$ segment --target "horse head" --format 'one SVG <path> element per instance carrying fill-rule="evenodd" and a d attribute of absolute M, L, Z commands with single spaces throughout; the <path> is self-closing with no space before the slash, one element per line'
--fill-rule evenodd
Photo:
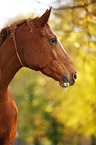
<path fill-rule="evenodd" d="M 44 74 L 55 79 L 57 81 L 59 81 L 61 86 L 63 87 L 67 87 L 72 85 L 75 83 L 77 76 L 76 70 L 73 64 L 68 55 L 64 49 L 62 45 L 54 32 L 53 32 L 48 24 L 48 20 L 51 12 L 51 8 L 45 12 L 41 17 L 33 19 L 30 19 L 30 23 L 26 26 L 26 24 L 21 25 L 17 30 L 16 34 L 17 38 L 17 48 L 19 49 L 20 47 L 23 48 L 23 54 L 22 61 L 26 63 L 26 66 L 32 69 L 37 71 L 41 71 Z"/>

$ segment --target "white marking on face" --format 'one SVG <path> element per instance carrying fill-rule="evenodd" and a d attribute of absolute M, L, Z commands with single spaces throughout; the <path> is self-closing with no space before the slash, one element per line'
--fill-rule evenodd
<path fill-rule="evenodd" d="M 55 35 L 54 31 L 52 31 L 53 33 L 56 37 L 61 47 L 65 54 L 69 57 L 63 46 L 60 41 L 56 34 Z"/>
<path fill-rule="evenodd" d="M 65 52 L 68 57 L 68 55 L 60 41 L 58 37 L 57 38 L 57 39 L 61 47 L 64 52 L 64 54 Z"/>

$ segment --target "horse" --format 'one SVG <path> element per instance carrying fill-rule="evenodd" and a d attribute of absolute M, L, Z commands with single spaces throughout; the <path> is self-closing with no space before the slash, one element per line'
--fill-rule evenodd
<path fill-rule="evenodd" d="M 50 77 L 59 82 L 61 87 L 68 87 L 72 85 L 76 82 L 77 75 L 76 70 L 72 62 L 67 53 L 64 49 L 62 45 L 56 35 L 51 29 L 48 23 L 52 7 L 48 10 L 46 10 L 46 12 L 40 17 L 23 19 L 13 23 L 6 27 L 1 30 L 0 35 L 0 145 L 14 145 L 14 141 L 16 133 L 17 124 L 18 112 L 14 98 L 11 93 L 8 87 L 11 81 L 17 72 L 23 67 L 29 68 L 33 70 L 42 72 L 46 76 Z"/>

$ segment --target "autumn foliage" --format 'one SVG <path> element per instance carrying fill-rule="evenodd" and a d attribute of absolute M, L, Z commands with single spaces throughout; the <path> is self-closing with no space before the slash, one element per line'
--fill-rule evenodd
<path fill-rule="evenodd" d="M 54 15 L 50 21 L 50 24 L 52 28 L 58 36 L 64 47 L 68 53 L 76 68 L 77 69 L 78 77 L 77 81 L 75 85 L 66 89 L 62 89 L 58 84 L 58 83 L 51 79 L 44 76 L 41 73 L 23 69 L 18 73 L 11 84 L 11 89 L 15 97 L 19 111 L 18 126 L 18 137 L 26 139 L 26 141 L 30 143 L 34 142 L 38 145 L 42 142 L 46 145 L 51 145 L 51 143 L 58 145 L 67 145 L 68 142 L 71 145 L 85 145 L 84 142 L 90 141 L 90 145 L 95 145 L 96 141 L 96 0 L 73 0 L 69 3 L 65 4 L 59 0 L 53 5 L 53 11 Z"/>

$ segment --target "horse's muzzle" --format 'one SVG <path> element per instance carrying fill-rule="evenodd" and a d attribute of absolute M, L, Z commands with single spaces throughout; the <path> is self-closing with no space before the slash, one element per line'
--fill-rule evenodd
<path fill-rule="evenodd" d="M 72 75 L 72 82 L 69 81 L 67 77 L 68 76 L 63 75 L 61 80 L 60 85 L 62 87 L 68 87 L 72 85 L 76 82 L 77 77 L 77 73 L 75 71 Z"/>

